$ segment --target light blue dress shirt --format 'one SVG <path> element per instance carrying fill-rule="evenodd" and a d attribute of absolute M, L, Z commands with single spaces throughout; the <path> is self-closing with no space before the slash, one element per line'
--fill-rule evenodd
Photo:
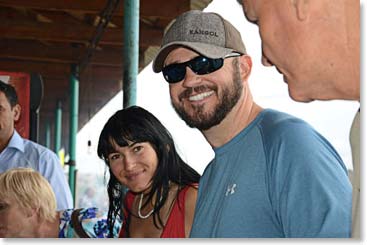
<path fill-rule="evenodd" d="M 55 153 L 43 146 L 29 140 L 22 138 L 14 129 L 14 133 L 8 145 L 0 154 L 0 173 L 13 168 L 26 167 L 34 169 L 39 172 L 48 180 L 52 187 L 57 200 L 57 210 L 64 210 L 69 208 L 73 208 L 72 195 L 58 157 Z"/>

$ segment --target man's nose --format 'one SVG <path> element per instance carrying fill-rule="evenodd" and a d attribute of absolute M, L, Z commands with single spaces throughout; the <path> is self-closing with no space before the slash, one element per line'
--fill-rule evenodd
<path fill-rule="evenodd" d="M 191 70 L 191 68 L 187 67 L 186 68 L 186 72 L 185 76 L 183 80 L 183 86 L 186 87 L 196 87 L 198 83 L 199 83 L 201 79 L 200 80 L 200 75 L 198 75 Z"/>

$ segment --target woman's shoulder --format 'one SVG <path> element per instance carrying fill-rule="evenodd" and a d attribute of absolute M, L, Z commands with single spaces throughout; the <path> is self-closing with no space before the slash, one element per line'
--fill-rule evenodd
<path fill-rule="evenodd" d="M 181 188 L 181 191 L 179 192 L 184 192 L 186 196 L 188 194 L 191 195 L 193 193 L 197 193 L 198 189 L 198 185 L 199 187 L 198 183 L 193 183 L 189 185 L 184 186 L 186 187 Z"/>
<path fill-rule="evenodd" d="M 195 184 L 185 186 L 181 191 L 179 195 L 180 195 L 185 202 L 185 206 L 193 207 L 195 206 L 198 192 L 198 183 L 193 183 Z"/>
<path fill-rule="evenodd" d="M 185 198 L 185 237 L 188 237 L 191 230 L 191 228 L 193 221 L 196 203 L 198 192 L 198 184 L 196 183 L 197 184 L 189 185 L 186 187 L 184 188 L 186 189 Z"/>

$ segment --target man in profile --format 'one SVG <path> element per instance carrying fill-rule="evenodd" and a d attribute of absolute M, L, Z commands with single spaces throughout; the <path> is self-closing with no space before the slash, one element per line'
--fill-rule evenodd
<path fill-rule="evenodd" d="M 277 70 L 283 74 L 285 83 L 287 83 L 290 97 L 295 101 L 306 102 L 317 100 L 332 100 L 336 99 L 360 101 L 360 1 L 356 0 L 298 0 L 294 1 L 274 0 L 237 0 L 242 6 L 247 19 L 258 26 L 262 43 L 262 63 L 266 66 L 276 66 Z M 358 110 L 352 125 L 350 133 L 350 141 L 352 149 L 353 165 L 353 172 L 350 177 L 353 187 L 352 224 L 352 237 L 360 237 L 360 111 Z"/>

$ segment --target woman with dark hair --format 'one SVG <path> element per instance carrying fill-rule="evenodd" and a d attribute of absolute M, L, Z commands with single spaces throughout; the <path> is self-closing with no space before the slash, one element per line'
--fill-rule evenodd
<path fill-rule="evenodd" d="M 98 147 L 98 156 L 103 159 L 109 168 L 110 176 L 107 189 L 109 198 L 108 227 L 112 229 L 116 219 L 119 215 L 123 221 L 123 226 L 120 231 L 119 237 L 188 237 L 191 229 L 197 195 L 197 185 L 200 175 L 180 158 L 176 150 L 172 137 L 168 131 L 154 115 L 139 106 L 133 106 L 116 112 L 106 123 L 100 135 Z"/>

